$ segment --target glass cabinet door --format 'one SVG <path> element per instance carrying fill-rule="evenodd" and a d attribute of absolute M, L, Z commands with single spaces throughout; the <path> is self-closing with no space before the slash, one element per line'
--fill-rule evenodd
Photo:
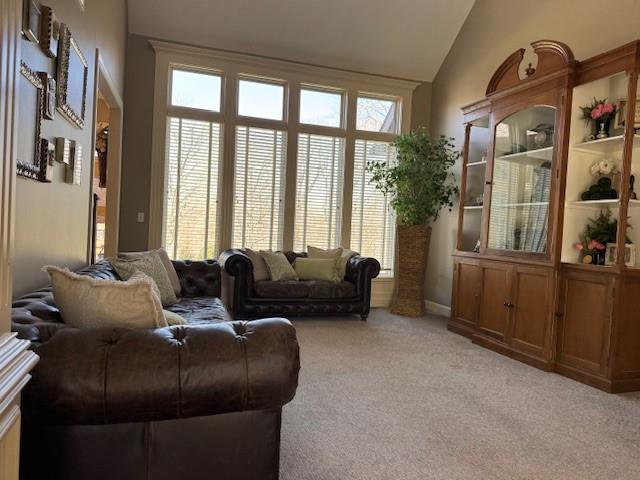
<path fill-rule="evenodd" d="M 488 239 L 487 245 L 489 249 L 507 250 L 531 253 L 546 253 L 547 247 L 550 196 L 552 175 L 556 108 L 548 106 L 536 106 L 518 112 L 506 118 L 496 125 L 494 159 L 491 186 Z"/>
<path fill-rule="evenodd" d="M 489 142 L 489 117 L 483 117 L 469 124 L 465 160 L 465 181 L 463 194 L 462 229 L 459 248 L 462 251 L 479 253 L 480 249 L 481 226 L 484 197 L 485 174 L 487 161 L 487 150 Z"/>

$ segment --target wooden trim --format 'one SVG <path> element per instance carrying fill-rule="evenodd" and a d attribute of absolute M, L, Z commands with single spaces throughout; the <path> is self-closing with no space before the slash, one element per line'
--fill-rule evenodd
<path fill-rule="evenodd" d="M 640 40 L 636 40 L 614 49 L 578 62 L 576 72 L 576 84 L 581 85 L 597 79 L 613 75 L 622 72 L 638 71 L 640 64 Z"/>
<path fill-rule="evenodd" d="M 527 354 L 512 348 L 508 345 L 499 340 L 485 335 L 479 332 L 475 332 L 472 336 L 472 341 L 473 343 L 484 347 L 509 357 L 545 371 L 550 372 L 554 370 L 554 364 L 550 361 L 541 359 L 541 358 Z"/>
<path fill-rule="evenodd" d="M 21 53 L 20 29 L 22 17 L 22 2 L 18 0 L 9 0 L 0 2 L 0 163 L 0 332 L 10 331 L 10 323 L 12 292 L 12 268 L 14 236 L 16 173 L 17 133 L 17 90 Z"/>
<path fill-rule="evenodd" d="M 92 145 L 95 145 L 96 138 L 97 98 L 99 89 L 109 107 L 109 145 L 107 161 L 107 210 L 105 222 L 106 227 L 105 246 L 105 257 L 111 257 L 116 255 L 118 251 L 121 179 L 122 137 L 123 133 L 123 102 L 104 63 L 99 49 L 96 48 L 93 92 L 94 106 L 92 128 Z M 91 209 L 89 209 L 89 223 L 91 227 L 88 232 L 89 237 L 88 241 L 87 262 L 92 258 L 92 250 L 96 248 L 91 239 L 93 218 Z M 94 173 L 94 162 L 92 153 L 90 173 L 92 180 Z M 93 187 L 89 191 L 90 199 L 90 205 L 93 205 Z"/>

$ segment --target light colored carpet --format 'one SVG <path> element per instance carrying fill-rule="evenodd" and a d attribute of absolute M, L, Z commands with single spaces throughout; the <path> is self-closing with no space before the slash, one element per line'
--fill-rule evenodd
<path fill-rule="evenodd" d="M 640 480 L 640 394 L 610 395 L 555 374 L 543 372 L 472 344 L 466 339 L 447 331 L 444 318 L 409 319 L 391 315 L 383 310 L 375 310 L 366 324 L 357 319 L 303 319 L 294 321 L 300 341 L 302 367 L 299 387 L 295 400 L 284 408 L 282 433 L 281 480 L 585 480 Z"/>

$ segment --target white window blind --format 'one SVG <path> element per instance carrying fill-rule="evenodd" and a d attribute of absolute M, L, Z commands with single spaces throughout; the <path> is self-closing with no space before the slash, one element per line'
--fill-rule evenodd
<path fill-rule="evenodd" d="M 361 140 L 356 140 L 355 147 L 353 187 L 350 248 L 366 256 L 374 257 L 380 262 L 382 275 L 391 275 L 393 269 L 395 236 L 395 218 L 386 197 L 375 189 L 373 185 L 369 183 L 371 176 L 366 170 L 367 161 L 381 161 L 389 163 L 395 158 L 395 152 L 390 143 L 377 141 Z"/>
<path fill-rule="evenodd" d="M 296 206 L 294 234 L 294 249 L 298 251 L 307 251 L 307 245 L 316 246 L 322 248 L 333 248 L 340 244 L 341 203 L 343 187 L 344 157 L 345 142 L 343 138 L 337 137 L 306 134 L 300 134 L 298 141 L 296 196 Z"/>
<path fill-rule="evenodd" d="M 169 117 L 168 122 L 168 150 L 166 170 L 165 193 L 164 244 L 170 256 L 176 259 L 214 258 L 218 255 L 216 239 L 217 203 L 221 132 L 221 125 L 216 123 Z"/>
<path fill-rule="evenodd" d="M 286 154 L 286 135 L 284 131 L 240 126 L 236 130 L 234 219 L 233 224 L 233 244 L 234 248 L 273 249 L 281 248 L 282 240 L 284 173 Z"/>

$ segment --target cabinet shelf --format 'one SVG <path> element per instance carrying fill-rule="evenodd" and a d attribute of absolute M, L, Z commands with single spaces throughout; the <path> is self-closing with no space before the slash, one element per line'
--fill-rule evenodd
<path fill-rule="evenodd" d="M 523 203 L 516 203 L 500 204 L 492 205 L 492 207 L 507 208 L 519 207 L 540 206 L 548 206 L 550 202 L 527 202 Z"/>
<path fill-rule="evenodd" d="M 593 154 L 612 153 L 622 151 L 624 147 L 624 135 L 615 135 L 607 138 L 578 143 L 573 145 L 571 149 L 581 152 Z M 636 134 L 634 137 L 634 148 L 640 146 L 640 135 Z"/>
<path fill-rule="evenodd" d="M 508 161 L 521 162 L 525 162 L 529 159 L 546 160 L 551 161 L 553 154 L 553 146 L 538 149 L 515 153 L 502 155 L 496 157 L 496 160 Z"/>
<path fill-rule="evenodd" d="M 604 207 L 615 208 L 619 208 L 620 204 L 620 199 L 604 199 L 600 200 L 574 201 L 565 202 L 568 207 L 597 209 Z"/>
<path fill-rule="evenodd" d="M 485 159 L 484 161 L 480 161 L 467 163 L 467 167 L 472 167 L 486 165 L 487 163 L 487 161 Z"/>
<path fill-rule="evenodd" d="M 480 211 L 483 209 L 483 205 L 470 205 L 468 206 L 463 206 L 464 210 L 473 211 Z"/>

